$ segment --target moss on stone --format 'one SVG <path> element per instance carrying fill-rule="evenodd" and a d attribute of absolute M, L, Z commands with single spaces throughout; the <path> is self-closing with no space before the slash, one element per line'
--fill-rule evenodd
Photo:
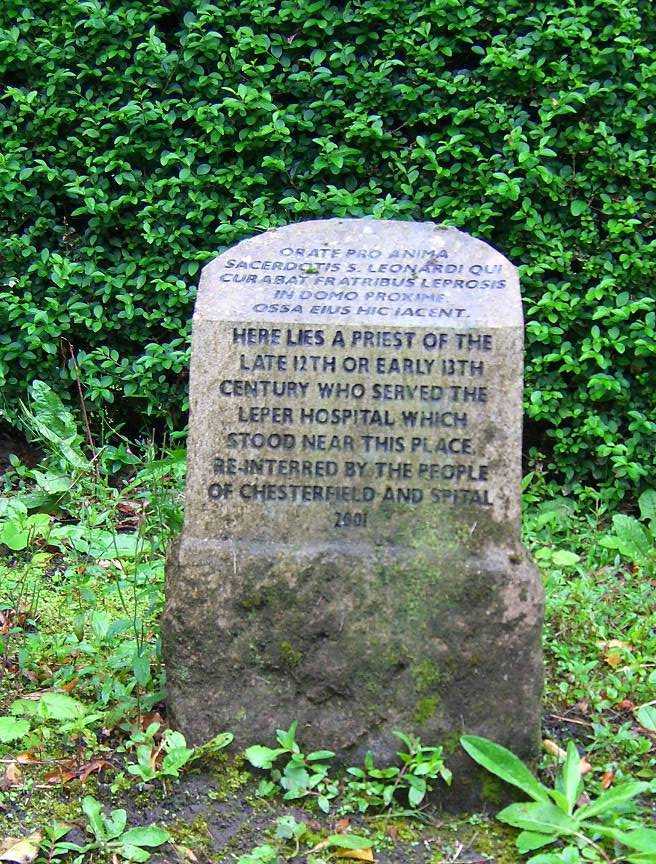
<path fill-rule="evenodd" d="M 182 820 L 167 824 L 167 828 L 171 835 L 174 842 L 185 847 L 189 848 L 194 852 L 200 852 L 206 855 L 212 851 L 212 836 L 209 830 L 208 823 L 202 816 L 198 816 L 192 822 L 182 821 Z"/>
<path fill-rule="evenodd" d="M 438 667 L 436 663 L 428 658 L 424 658 L 412 666 L 410 670 L 416 688 L 419 693 L 427 693 L 435 690 L 443 677 L 443 674 Z"/>
<path fill-rule="evenodd" d="M 493 775 L 486 772 L 481 774 L 479 780 L 482 800 L 491 804 L 499 806 L 504 802 L 507 796 L 507 788 L 500 779 Z"/>
<path fill-rule="evenodd" d="M 216 757 L 217 764 L 213 767 L 212 776 L 217 786 L 208 793 L 208 798 L 214 801 L 224 801 L 233 795 L 253 780 L 252 776 L 245 766 L 243 757 L 230 758 L 221 754 Z"/>
<path fill-rule="evenodd" d="M 279 644 L 278 649 L 280 657 L 281 663 L 288 668 L 293 668 L 299 665 L 303 656 L 302 652 L 297 649 L 288 641 L 284 641 Z"/>
<path fill-rule="evenodd" d="M 424 697 L 418 701 L 413 717 L 413 720 L 417 723 L 421 724 L 426 722 L 435 715 L 439 702 L 439 700 L 435 697 Z"/>
<path fill-rule="evenodd" d="M 442 746 L 444 755 L 446 757 L 456 752 L 460 746 L 460 732 L 455 731 L 440 738 L 439 746 Z"/>

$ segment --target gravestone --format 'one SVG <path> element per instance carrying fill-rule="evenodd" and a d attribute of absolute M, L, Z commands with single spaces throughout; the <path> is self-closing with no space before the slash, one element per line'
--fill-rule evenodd
<path fill-rule="evenodd" d="M 169 554 L 164 638 L 170 716 L 192 741 L 201 742 L 220 730 L 232 729 L 239 745 L 271 742 L 274 730 L 299 720 L 299 738 L 310 748 L 331 748 L 353 763 L 370 749 L 379 760 L 392 760 L 399 745 L 392 730 L 417 732 L 425 743 L 445 745 L 456 771 L 455 796 L 474 799 L 473 766 L 456 746 L 462 732 L 485 735 L 528 757 L 536 751 L 543 667 L 541 659 L 542 584 L 520 541 L 520 506 L 523 340 L 521 299 L 516 269 L 492 247 L 459 231 L 430 224 L 362 219 L 334 219 L 290 225 L 245 241 L 215 259 L 203 269 L 193 323 L 185 529 Z"/>

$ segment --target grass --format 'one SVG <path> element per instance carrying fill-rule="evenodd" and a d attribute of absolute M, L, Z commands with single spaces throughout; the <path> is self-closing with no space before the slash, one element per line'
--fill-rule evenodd
<path fill-rule="evenodd" d="M 97 795 L 114 806 L 122 801 L 137 824 L 154 821 L 171 826 L 178 849 L 171 860 L 213 860 L 248 860 L 249 849 L 269 846 L 284 860 L 295 856 L 295 841 L 276 836 L 277 821 L 291 810 L 280 798 L 262 799 L 238 756 L 212 755 L 177 780 L 173 777 L 142 786 L 125 769 L 136 760 L 139 732 L 150 723 L 163 723 L 163 681 L 158 623 L 163 603 L 164 556 L 167 543 L 181 526 L 184 452 L 144 446 L 140 453 L 126 443 L 104 448 L 90 461 L 73 420 L 46 393 L 32 409 L 32 429 L 45 447 L 44 461 L 34 469 L 16 462 L 5 475 L 0 509 L 0 715 L 26 721 L 30 730 L 19 737 L 0 736 L 0 839 L 39 830 L 59 819 L 81 833 L 80 803 L 85 795 Z M 612 516 L 593 492 L 581 500 L 552 496 L 537 477 L 525 489 L 524 540 L 543 570 L 547 591 L 545 646 L 547 674 L 544 721 L 545 750 L 540 768 L 544 780 L 552 779 L 566 741 L 572 738 L 589 764 L 586 789 L 593 795 L 630 777 L 652 780 L 656 777 L 656 723 L 650 725 L 649 703 L 656 701 L 656 608 L 653 601 L 655 571 L 646 557 L 637 564 L 611 546 Z M 372 837 L 380 861 L 460 861 L 463 850 L 477 849 L 478 860 L 519 861 L 511 842 L 514 834 L 480 813 L 457 819 L 426 812 L 426 825 L 399 817 L 381 822 L 352 815 L 352 827 Z M 313 808 L 295 808 L 295 817 L 304 821 L 305 852 L 335 830 L 335 816 L 324 817 Z M 240 823 L 233 833 L 209 830 L 206 820 L 220 817 L 228 824 Z M 336 851 L 318 850 L 307 861 L 331 860 Z M 103 860 L 102 850 L 90 853 L 89 860 Z M 207 837 L 220 838 L 220 854 Z M 40 860 L 59 860 L 42 852 Z M 252 859 L 266 861 L 265 851 Z"/>

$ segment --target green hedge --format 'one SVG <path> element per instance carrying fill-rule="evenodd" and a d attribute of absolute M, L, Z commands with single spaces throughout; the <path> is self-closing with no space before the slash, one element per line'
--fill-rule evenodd
<path fill-rule="evenodd" d="M 91 411 L 122 421 L 130 432 L 164 421 L 179 428 L 184 420 L 189 321 L 199 269 L 207 260 L 244 237 L 290 221 L 335 215 L 446 221 L 492 242 L 521 267 L 527 317 L 527 386 L 528 442 L 567 486 L 593 481 L 623 489 L 647 482 L 656 457 L 655 205 L 654 156 L 656 89 L 655 18 L 652 0 L 597 0 L 590 2 L 503 0 L 223 0 L 217 3 L 137 0 L 4 0 L 0 12 L 1 130 L 0 183 L 3 264 L 0 285 L 0 372 L 6 417 L 12 418 L 29 381 L 39 376 L 72 398 L 76 363 Z"/>

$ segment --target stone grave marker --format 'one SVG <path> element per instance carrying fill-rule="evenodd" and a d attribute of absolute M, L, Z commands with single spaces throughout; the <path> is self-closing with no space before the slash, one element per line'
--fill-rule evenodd
<path fill-rule="evenodd" d="M 456 773 L 453 795 L 474 799 L 473 766 L 456 745 L 462 732 L 485 735 L 529 757 L 538 743 L 542 668 L 541 650 L 542 584 L 520 541 L 523 320 L 517 272 L 507 259 L 485 243 L 456 230 L 432 224 L 361 219 L 334 219 L 289 225 L 242 242 L 203 268 L 193 324 L 186 507 L 183 533 L 169 554 L 164 639 L 169 706 L 173 721 L 196 743 L 229 728 L 240 745 L 271 742 L 274 730 L 299 720 L 298 737 L 310 748 L 330 748 L 353 763 L 371 749 L 378 760 L 391 760 L 399 744 L 392 730 L 418 733 L 426 744 L 444 744 Z"/>

